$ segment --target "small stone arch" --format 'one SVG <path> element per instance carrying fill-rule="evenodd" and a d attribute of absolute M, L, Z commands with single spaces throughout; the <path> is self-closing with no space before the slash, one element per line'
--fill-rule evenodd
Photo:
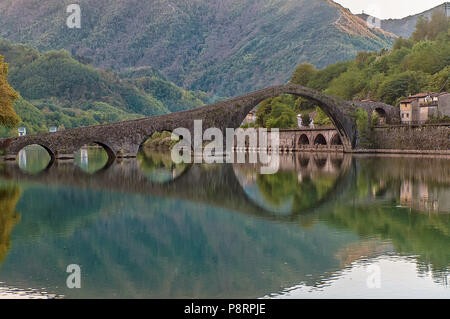
<path fill-rule="evenodd" d="M 297 145 L 301 147 L 301 146 L 310 145 L 310 141 L 307 135 L 306 134 L 302 134 L 299 138 L 297 144 Z"/>
<path fill-rule="evenodd" d="M 327 141 L 324 135 L 320 134 L 319 134 L 315 137 L 314 141 L 314 145 L 327 145 Z"/>
<path fill-rule="evenodd" d="M 343 145 L 340 135 L 337 132 L 331 139 L 330 144 L 333 145 Z"/>
<path fill-rule="evenodd" d="M 378 122 L 375 124 L 379 125 L 383 125 L 387 124 L 387 113 L 383 108 L 379 107 L 377 107 L 373 112 L 373 113 L 377 113 L 379 117 L 378 118 Z"/>
<path fill-rule="evenodd" d="M 398 107 L 397 107 L 380 102 L 376 102 L 372 101 L 365 102 L 359 101 L 361 102 L 353 102 L 355 106 L 364 109 L 368 114 L 369 120 L 369 124 L 373 123 L 372 122 L 372 118 L 375 111 L 382 119 L 383 123 L 379 124 L 396 124 L 400 123 L 400 111 Z"/>

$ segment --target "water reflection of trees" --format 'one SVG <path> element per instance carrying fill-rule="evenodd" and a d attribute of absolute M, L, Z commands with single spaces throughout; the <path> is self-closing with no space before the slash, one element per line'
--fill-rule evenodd
<path fill-rule="evenodd" d="M 251 199 L 270 211 L 279 213 L 290 214 L 298 213 L 316 206 L 329 195 L 330 191 L 332 191 L 341 172 L 343 158 L 335 158 L 336 155 L 324 154 L 295 154 L 289 157 L 282 157 L 280 161 L 280 169 L 277 173 L 266 175 L 258 174 L 256 168 L 247 164 L 239 165 L 234 165 L 235 172 L 242 186 Z"/>
<path fill-rule="evenodd" d="M 331 213 L 324 213 L 318 218 L 340 229 L 348 229 L 354 232 L 363 238 L 372 238 L 390 241 L 396 253 L 407 256 L 417 256 L 418 261 L 427 272 L 431 269 L 436 280 L 444 281 L 450 271 L 449 267 L 450 263 L 450 215 L 446 214 L 428 215 L 417 213 L 410 213 L 406 211 L 399 211 L 398 208 L 393 208 L 378 206 L 362 205 L 351 208 L 347 205 L 337 205 Z"/>
<path fill-rule="evenodd" d="M 142 172 L 150 181 L 154 182 L 163 183 L 173 181 L 183 173 L 187 169 L 189 165 L 185 163 L 176 164 L 172 159 L 170 152 L 158 152 L 154 150 L 150 150 L 145 148 L 141 148 L 138 154 L 137 158 L 139 166 Z"/>
<path fill-rule="evenodd" d="M 99 145 L 92 143 L 93 144 L 86 145 L 81 148 L 76 152 L 74 161 L 83 171 L 89 174 L 93 174 L 101 170 L 107 166 L 109 159 L 108 155 L 104 148 Z"/>
<path fill-rule="evenodd" d="M 255 255 L 253 264 L 248 261 L 241 263 L 242 278 L 250 278 L 242 286 L 249 286 L 253 282 L 267 282 L 267 277 L 249 277 L 250 269 L 255 269 L 266 256 L 262 251 L 271 251 L 270 269 L 280 268 L 279 273 L 287 272 L 279 260 L 296 257 L 288 274 L 292 274 L 292 282 L 299 278 L 295 276 L 295 269 L 315 269 L 318 263 L 330 265 L 317 270 L 315 279 L 334 266 L 328 258 L 344 246 L 354 253 L 350 259 L 357 258 L 354 233 L 366 244 L 358 249 L 363 258 L 372 251 L 385 253 L 380 245 L 388 245 L 394 253 L 417 257 L 419 272 L 426 273 L 431 270 L 436 281 L 443 283 L 450 270 L 450 215 L 437 212 L 430 214 L 401 205 L 401 186 L 406 181 L 420 182 L 445 194 L 450 184 L 448 164 L 445 160 L 430 159 L 432 164 L 425 165 L 423 159 L 408 158 L 356 158 L 353 166 L 345 172 L 342 158 L 329 157 L 324 163 L 314 156 L 297 155 L 282 158 L 280 172 L 274 175 L 259 175 L 257 166 L 234 165 L 234 170 L 224 165 L 202 165 L 192 170 L 196 174 L 187 174 L 175 181 L 174 186 L 185 194 L 187 187 L 195 189 L 192 201 L 206 202 L 205 215 L 189 213 L 199 206 L 190 206 L 183 214 L 174 214 L 187 205 L 189 195 L 178 201 L 176 192 L 163 201 L 167 214 L 161 214 L 163 204 L 148 196 L 130 198 L 126 202 L 124 192 L 108 193 L 103 191 L 94 192 L 85 188 L 50 188 L 46 185 L 36 189 L 24 188 L 24 199 L 19 211 L 42 212 L 31 214 L 15 231 L 18 239 L 42 234 L 74 234 L 73 229 L 84 229 L 88 222 L 98 228 L 84 247 L 81 243 L 78 252 L 99 242 L 103 251 L 110 244 L 109 252 L 123 262 L 123 252 L 129 248 L 127 241 L 131 218 L 135 219 L 132 229 L 139 229 L 145 239 L 139 242 L 135 256 L 149 255 L 142 265 L 152 264 L 161 271 L 171 269 L 174 264 L 183 266 L 195 259 L 199 264 L 192 265 L 184 274 L 204 275 L 206 270 L 210 271 L 208 279 L 217 278 L 216 265 L 226 268 L 231 254 L 235 254 L 233 261 L 248 255 L 239 255 L 234 247 L 251 247 L 262 255 Z M 314 207 L 306 215 L 299 214 L 296 219 L 283 219 L 281 215 L 269 220 L 299 222 L 300 227 L 284 223 L 263 223 L 257 225 L 255 220 L 228 211 L 250 213 L 242 204 L 249 200 L 241 191 L 243 200 L 239 196 L 240 186 L 247 190 L 253 187 L 261 197 L 257 198 L 276 210 L 286 209 L 287 213 L 302 211 L 304 207 Z M 174 169 L 173 162 L 165 162 L 168 156 L 149 155 L 140 159 L 151 170 L 155 168 Z M 134 281 L 141 282 L 143 278 L 154 278 L 154 287 L 167 289 L 167 293 L 172 287 L 166 279 L 171 275 L 157 276 L 150 270 Z M 202 243 L 211 249 L 205 257 L 203 249 L 193 258 L 185 247 L 190 238 L 193 246 Z M 323 253 L 323 256 L 309 255 L 324 249 L 335 240 L 334 233 L 351 237 Z M 128 175 L 118 175 L 112 169 L 107 182 L 99 183 L 106 190 Z M 164 264 L 163 259 L 152 256 L 156 246 L 162 252 L 169 251 L 173 259 Z M 111 222 L 109 214 L 127 207 L 127 214 L 117 214 L 124 222 L 118 225 Z M 335 192 L 338 179 L 349 175 L 349 187 L 337 187 L 342 193 Z M 2 235 L 9 232 L 2 229 L 12 229 L 13 212 L 7 222 L 1 221 Z M 80 185 L 89 179 L 99 179 L 82 173 Z M 230 272 L 223 282 L 228 282 L 238 271 L 236 268 Z M 61 242 L 59 250 L 54 250 L 55 261 L 64 250 Z M 116 254 L 114 245 L 124 245 L 128 248 Z M 216 214 L 219 206 L 229 212 L 226 214 Z M 126 185 L 130 192 L 137 192 L 132 185 Z M 103 237 L 99 240 L 96 233 L 99 229 Z M 42 198 L 59 199 L 54 201 L 43 201 Z M 206 287 L 198 283 L 198 292 Z M 282 251 L 290 241 L 289 251 Z M 7 247 L 2 236 L 1 247 Z M 312 237 L 310 228 L 318 232 Z M 172 280 L 183 280 L 183 275 Z M 113 223 L 118 229 L 110 230 Z M 220 234 L 225 240 L 213 236 Z M 235 180 L 234 173 L 238 177 L 240 184 Z M 200 173 L 207 171 L 204 179 Z M 439 172 L 432 172 L 431 165 Z M 15 193 L 9 190 L 11 199 Z M 324 228 L 324 222 L 332 231 Z M 38 260 L 41 252 L 35 252 Z M 124 269 L 124 278 L 129 275 Z M 123 239 L 118 235 L 121 230 Z M 302 255 L 298 250 L 302 246 Z M 164 198 L 164 193 L 157 194 Z M 154 214 L 147 214 L 150 209 Z M 238 204 L 230 206 L 233 201 Z M 285 231 L 296 229 L 290 233 Z"/>
<path fill-rule="evenodd" d="M 273 175 L 258 175 L 256 182 L 257 182 L 258 188 L 265 200 L 274 207 L 282 207 L 287 201 L 292 202 L 291 212 L 300 212 L 305 209 L 312 207 L 323 199 L 324 197 L 333 186 L 337 176 L 328 174 L 312 176 L 303 176 L 300 180 L 297 172 L 280 172 Z"/>
<path fill-rule="evenodd" d="M 450 215 L 447 210 L 448 206 L 444 202 L 450 197 L 450 164 L 447 158 L 397 158 L 393 157 L 375 158 L 359 158 L 357 162 L 359 168 L 355 182 L 344 197 L 335 203 L 333 209 L 319 213 L 319 219 L 341 229 L 349 229 L 365 239 L 389 240 L 397 253 L 408 256 L 417 256 L 419 271 L 425 274 L 431 270 L 435 280 L 441 283 L 445 283 L 450 272 Z M 428 196 L 435 190 L 435 200 L 441 200 L 436 210 L 431 213 L 422 206 L 413 206 L 414 201 L 419 200 L 420 193 L 412 193 L 411 202 L 406 202 L 401 198 L 404 193 L 402 186 L 405 182 L 421 183 L 422 187 L 426 187 Z M 353 205 L 347 205 L 351 201 Z"/>
<path fill-rule="evenodd" d="M 19 187 L 15 185 L 0 185 L 0 265 L 1 265 L 11 247 L 11 233 L 14 227 L 20 220 L 20 214 L 16 210 L 16 206 L 21 194 L 21 191 Z"/>
<path fill-rule="evenodd" d="M 35 145 L 31 145 L 22 149 L 19 153 L 17 157 L 17 165 L 25 172 L 33 175 L 38 174 L 48 168 L 51 163 L 51 158 L 49 154 L 42 146 Z"/>
<path fill-rule="evenodd" d="M 299 166 L 283 167 L 281 171 L 273 175 L 258 175 L 256 169 L 235 168 L 237 175 L 241 174 L 240 181 L 245 189 L 256 184 L 260 197 L 249 194 L 262 207 L 270 206 L 279 211 L 285 208 L 287 213 L 301 211 L 307 208 L 316 207 L 315 213 L 297 216 L 299 223 L 302 227 L 311 228 L 315 223 L 323 221 L 335 228 L 346 230 L 350 230 L 360 236 L 362 240 L 385 245 L 388 241 L 396 253 L 408 256 L 417 256 L 419 272 L 427 273 L 431 270 L 435 280 L 444 284 L 450 272 L 450 216 L 449 212 L 450 186 L 450 161 L 446 158 L 382 157 L 356 158 L 354 169 L 347 174 L 355 174 L 349 187 L 336 198 L 330 192 L 334 187 L 339 173 L 319 170 L 329 162 L 323 160 L 312 168 L 309 163 L 315 158 L 302 156 L 298 160 Z M 405 185 L 410 185 L 413 189 L 406 200 Z M 376 244 L 373 251 L 379 251 Z"/>

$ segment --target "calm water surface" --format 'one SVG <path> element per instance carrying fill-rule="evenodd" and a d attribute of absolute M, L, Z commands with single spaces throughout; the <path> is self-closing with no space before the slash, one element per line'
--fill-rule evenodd
<path fill-rule="evenodd" d="M 0 297 L 27 298 L 381 298 L 450 298 L 450 159 L 443 157 L 383 157 L 306 154 L 283 155 L 280 160 L 280 171 L 274 175 L 259 175 L 259 167 L 250 164 L 198 165 L 174 165 L 167 154 L 142 152 L 136 160 L 116 162 L 109 166 L 104 151 L 94 148 L 85 149 L 73 162 L 58 162 L 47 168 L 49 156 L 41 150 L 30 148 L 18 156 L 18 163 L 4 163 L 0 169 Z M 66 266 L 77 263 L 81 268 L 81 289 L 68 289 Z"/>

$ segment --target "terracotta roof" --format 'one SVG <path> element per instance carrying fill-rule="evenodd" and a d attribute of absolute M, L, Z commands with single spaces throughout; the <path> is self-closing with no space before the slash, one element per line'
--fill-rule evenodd
<path fill-rule="evenodd" d="M 417 98 L 410 98 L 408 99 L 402 100 L 398 103 L 408 103 L 413 102 L 417 100 Z"/>
<path fill-rule="evenodd" d="M 409 96 L 409 98 L 420 98 L 429 96 L 429 95 L 433 93 L 419 93 L 414 95 Z"/>
<path fill-rule="evenodd" d="M 430 97 L 434 97 L 441 96 L 441 95 L 448 94 L 447 92 L 435 93 L 437 92 L 428 92 L 426 93 L 420 93 L 413 95 L 412 95 L 407 98 L 420 98 L 430 96 Z"/>

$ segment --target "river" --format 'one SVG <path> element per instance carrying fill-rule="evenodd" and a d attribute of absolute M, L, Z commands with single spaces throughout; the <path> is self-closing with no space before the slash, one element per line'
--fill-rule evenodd
<path fill-rule="evenodd" d="M 356 156 L 337 154 L 282 154 L 278 174 L 261 175 L 256 164 L 211 164 L 175 165 L 167 154 L 147 151 L 139 154 L 138 158 L 118 161 L 107 167 L 107 154 L 99 148 L 89 148 L 81 152 L 74 161 L 55 163 L 48 168 L 48 155 L 40 149 L 30 148 L 18 156 L 18 161 L 0 165 L 0 297 L 25 298 L 450 298 L 450 161 L 448 157 Z M 67 287 L 67 265 L 79 264 L 81 288 Z"/>

